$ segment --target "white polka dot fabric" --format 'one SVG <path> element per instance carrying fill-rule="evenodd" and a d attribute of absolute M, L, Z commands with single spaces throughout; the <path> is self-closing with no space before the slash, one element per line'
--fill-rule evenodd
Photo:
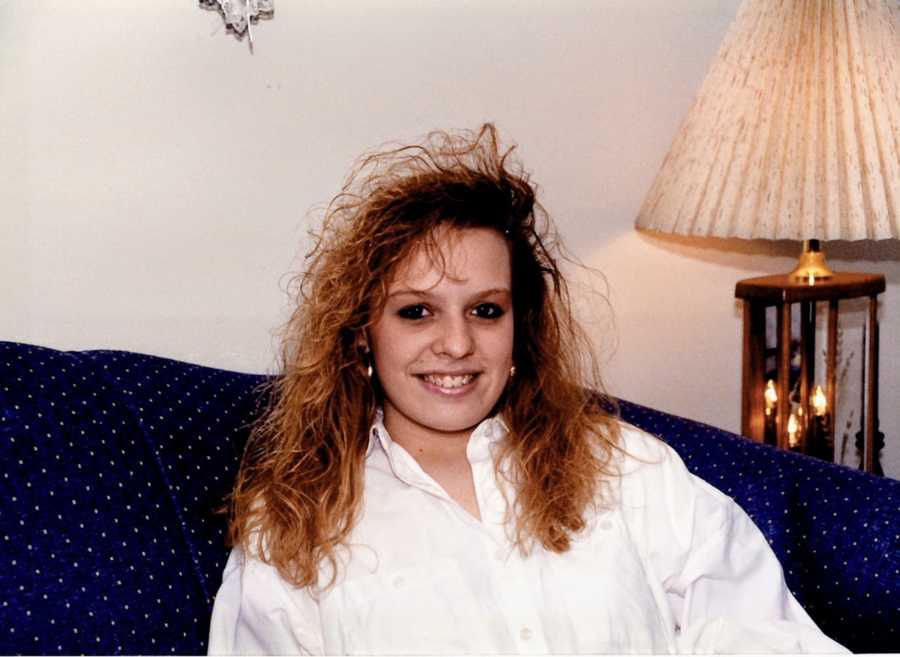
<path fill-rule="evenodd" d="M 41 347 L 0 342 L 0 501 L 0 654 L 204 654 L 209 617 L 228 551 L 224 544 L 224 517 L 214 514 L 231 485 L 250 424 L 260 411 L 259 376 L 229 372 L 142 354 L 113 351 L 62 352 Z M 623 418 L 665 439 L 682 455 L 691 470 L 736 499 L 763 530 L 781 560 L 790 587 L 824 631 L 856 652 L 891 652 L 900 648 L 900 483 L 755 444 L 720 430 L 622 401 Z"/>
<path fill-rule="evenodd" d="M 223 542 L 224 518 L 213 514 L 232 482 L 254 408 L 254 389 L 262 377 L 225 372 L 149 356 L 114 351 L 70 353 L 0 342 L 0 446 L 3 465 L 0 486 L 0 654 L 204 654 L 212 601 L 228 554 Z"/>

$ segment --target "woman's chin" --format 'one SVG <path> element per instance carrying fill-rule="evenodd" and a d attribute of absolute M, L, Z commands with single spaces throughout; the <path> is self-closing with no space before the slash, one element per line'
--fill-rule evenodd
<path fill-rule="evenodd" d="M 413 412 L 404 412 L 400 409 L 390 408 L 390 404 L 386 404 L 386 422 L 395 426 L 388 426 L 393 438 L 397 439 L 392 429 L 400 429 L 399 424 L 416 425 L 422 430 L 436 434 L 452 435 L 456 434 L 469 433 L 488 416 L 491 408 L 484 408 L 480 404 L 478 408 L 467 409 L 439 404 L 425 404 L 416 409 L 409 409 Z M 399 416 L 403 418 L 398 424 Z"/>

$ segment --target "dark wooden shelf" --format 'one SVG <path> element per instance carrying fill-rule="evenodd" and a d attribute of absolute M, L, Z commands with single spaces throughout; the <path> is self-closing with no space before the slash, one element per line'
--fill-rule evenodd
<path fill-rule="evenodd" d="M 791 303 L 800 303 L 801 362 L 800 379 L 800 408 L 804 409 L 803 430 L 808 432 L 811 413 L 811 400 L 815 374 L 815 332 L 816 302 L 828 302 L 828 325 L 826 363 L 826 390 L 830 435 L 833 440 L 835 431 L 837 334 L 839 300 L 864 297 L 869 298 L 867 360 L 865 405 L 860 411 L 866 419 L 863 458 L 863 467 L 867 471 L 877 470 L 874 439 L 877 428 L 878 338 L 877 311 L 877 295 L 885 291 L 886 284 L 884 275 L 844 272 L 827 279 L 818 279 L 812 283 L 786 274 L 765 276 L 741 280 L 735 286 L 735 296 L 744 303 L 742 395 L 742 433 L 758 441 L 765 441 L 765 404 L 763 396 L 765 384 L 765 357 L 772 350 L 767 348 L 765 312 L 767 307 L 776 306 L 777 344 L 776 348 L 778 400 L 776 410 L 775 444 L 783 449 L 788 447 L 787 424 L 790 411 L 790 366 L 792 331 Z"/>
<path fill-rule="evenodd" d="M 877 274 L 855 273 L 835 273 L 832 278 L 816 280 L 813 284 L 794 278 L 787 274 L 766 276 L 742 280 L 736 284 L 735 293 L 736 298 L 760 301 L 768 301 L 770 305 L 808 301 L 820 301 L 870 296 L 884 292 L 886 288 L 885 276 Z"/>

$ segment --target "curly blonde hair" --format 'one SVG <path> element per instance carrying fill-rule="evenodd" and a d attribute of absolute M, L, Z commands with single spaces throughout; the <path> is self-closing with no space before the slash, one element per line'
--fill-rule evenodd
<path fill-rule="evenodd" d="M 330 587 L 337 573 L 338 551 L 354 528 L 362 504 L 365 455 L 381 392 L 368 378 L 359 339 L 383 311 L 389 274 L 416 248 L 433 242 L 437 227 L 494 229 L 506 239 L 511 253 L 514 330 L 513 360 L 517 369 L 496 408 L 510 429 L 494 467 L 502 463 L 516 494 L 508 517 L 514 541 L 525 554 L 537 543 L 556 553 L 569 549 L 573 535 L 586 527 L 586 512 L 596 504 L 618 434 L 616 423 L 595 392 L 602 389 L 590 343 L 574 318 L 568 288 L 557 261 L 562 250 L 548 217 L 535 199 L 535 189 L 509 149 L 501 150 L 495 126 L 486 123 L 478 132 L 431 133 L 420 144 L 389 149 L 363 157 L 327 210 L 313 250 L 307 256 L 308 268 L 296 278 L 300 290 L 295 311 L 285 327 L 282 354 L 282 373 L 271 382 L 270 406 L 251 434 L 230 500 L 229 542 L 246 548 L 261 538 L 260 558 L 276 567 L 283 578 L 299 586 L 319 585 L 319 567 L 330 566 Z"/>

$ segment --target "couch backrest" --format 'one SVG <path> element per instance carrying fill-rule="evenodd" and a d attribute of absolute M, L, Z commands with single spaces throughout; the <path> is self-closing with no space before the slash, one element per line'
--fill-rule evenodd
<path fill-rule="evenodd" d="M 210 609 L 225 564 L 224 519 L 214 513 L 231 486 L 250 422 L 256 413 L 254 390 L 263 377 L 227 372 L 150 356 L 114 351 L 66 352 L 0 342 L 0 445 L 4 466 L 0 486 L 0 538 L 2 545 L 0 580 L 0 653 L 188 654 L 205 653 Z"/>

